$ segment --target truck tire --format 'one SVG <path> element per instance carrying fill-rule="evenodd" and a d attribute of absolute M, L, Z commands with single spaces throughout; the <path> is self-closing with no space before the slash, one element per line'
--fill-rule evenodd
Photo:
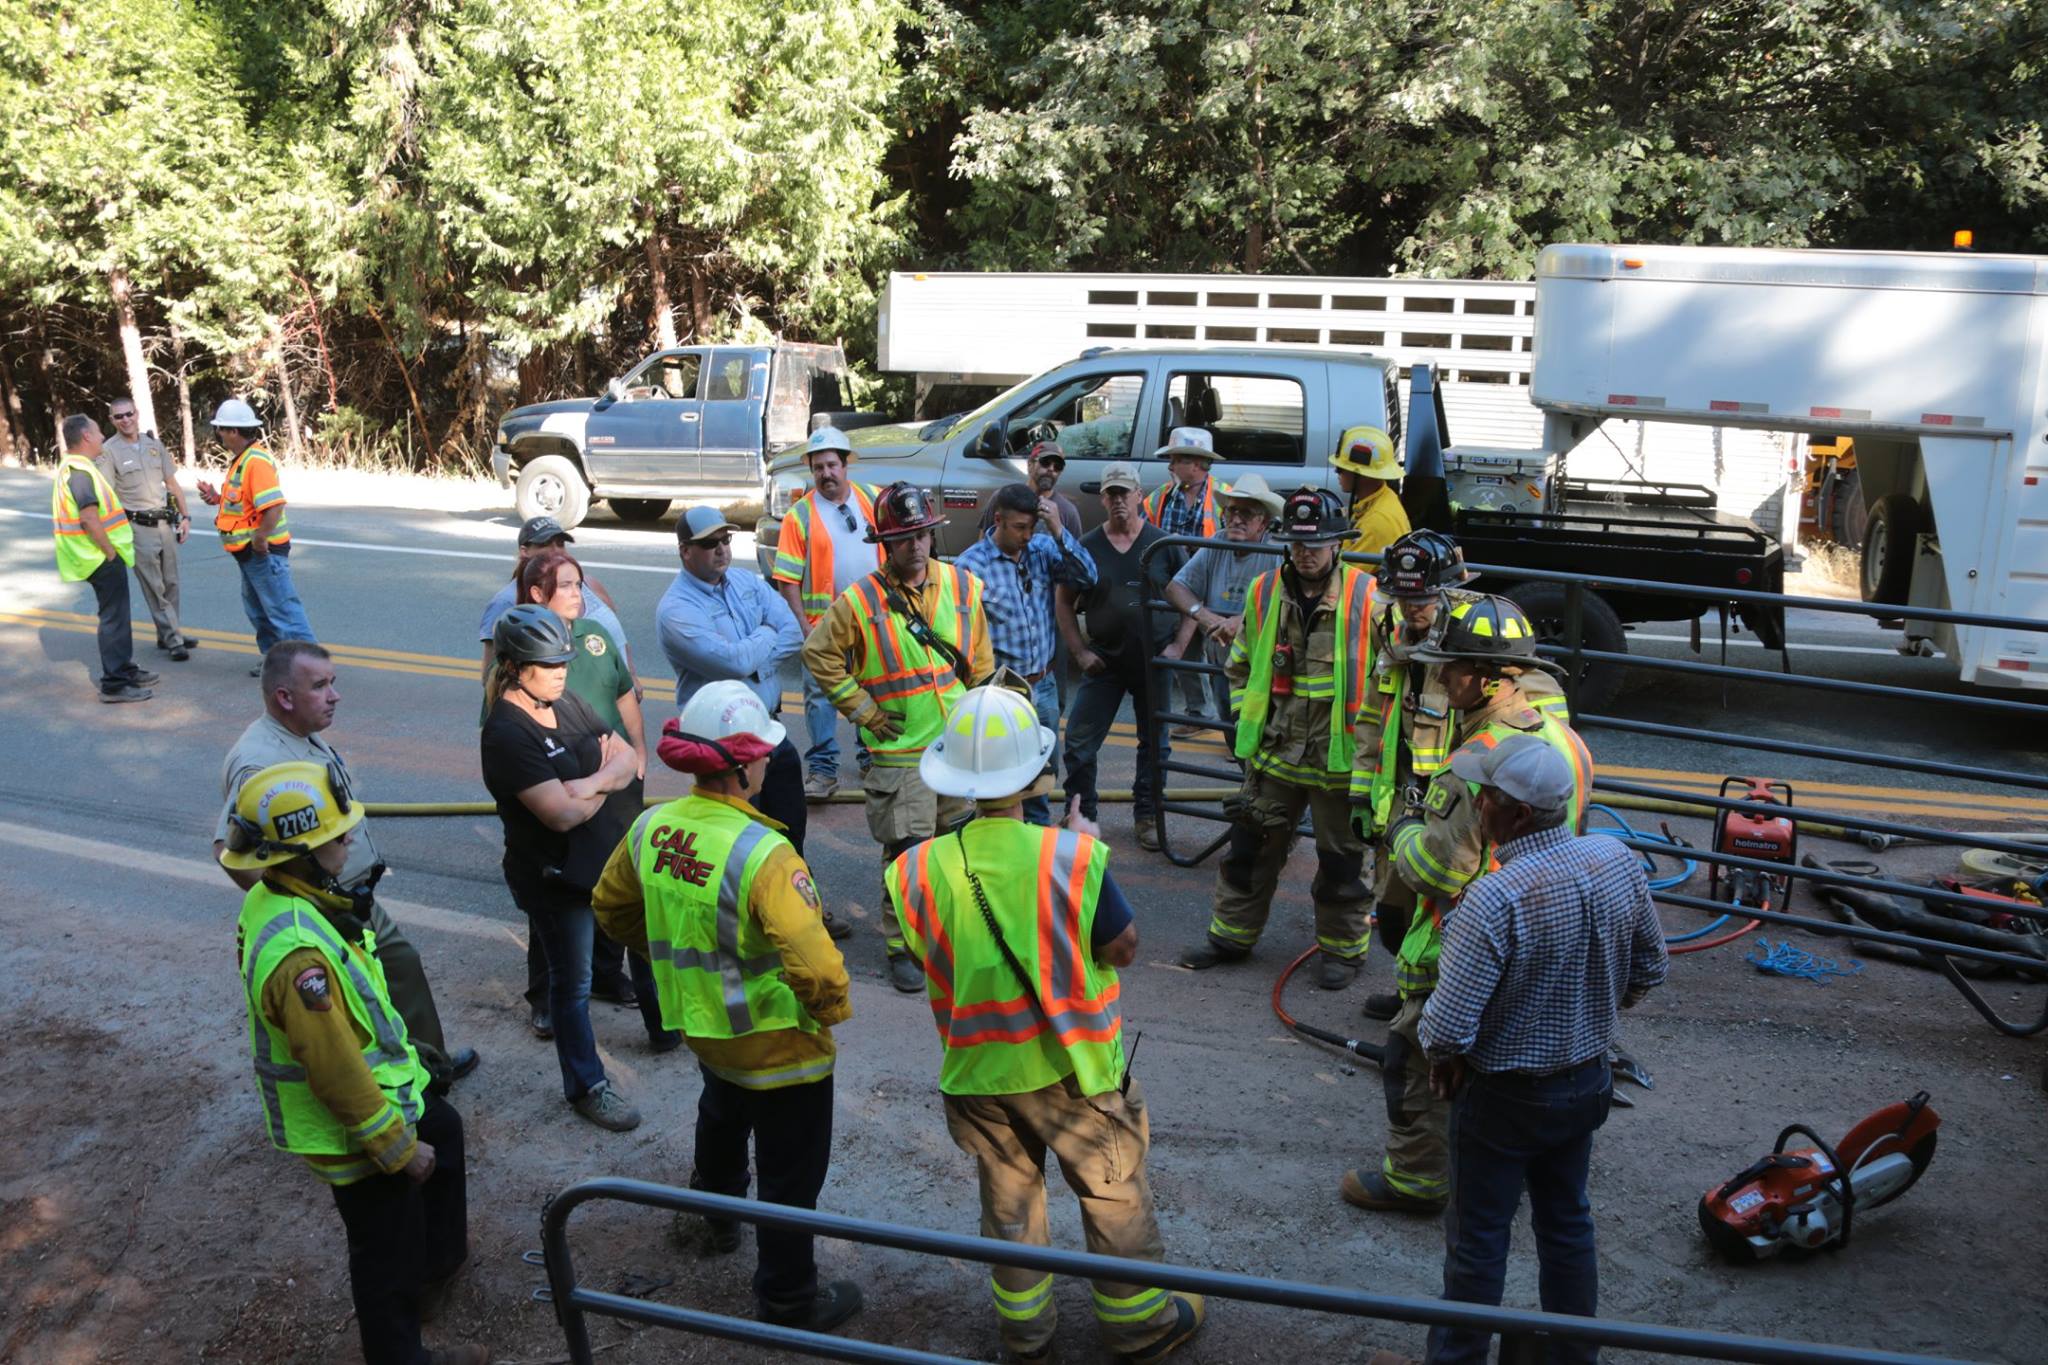
<path fill-rule="evenodd" d="M 1874 603 L 1903 604 L 1908 600 L 1917 538 L 1925 526 L 1926 519 L 1919 503 L 1909 495 L 1889 494 L 1871 507 L 1862 542 L 1861 593 L 1863 600 Z"/>
<path fill-rule="evenodd" d="M 1530 580 L 1510 589 L 1504 594 L 1521 606 L 1536 628 L 1540 641 L 1562 647 L 1567 644 L 1568 594 L 1567 585 Z M 1603 712 L 1620 691 L 1626 671 L 1624 665 L 1608 660 L 1585 661 L 1582 674 L 1566 683 L 1573 714 Z M 1620 618 L 1607 601 L 1590 590 L 1584 596 L 1581 614 L 1581 642 L 1584 648 L 1626 654 L 1628 646 Z"/>
<path fill-rule="evenodd" d="M 1828 521 L 1824 531 L 1828 538 L 1845 549 L 1861 546 L 1867 528 L 1868 512 L 1863 498 L 1859 472 L 1853 469 L 1836 475 L 1829 490 Z"/>
<path fill-rule="evenodd" d="M 587 514 L 590 500 L 589 490 L 580 471 L 572 461 L 562 455 L 543 455 L 530 460 L 520 469 L 515 486 L 515 509 L 522 522 L 538 516 L 552 516 L 567 530 L 580 525 Z"/>
<path fill-rule="evenodd" d="M 646 498 L 607 498 L 608 504 L 622 522 L 654 522 L 667 512 L 671 504 L 671 500 Z"/>

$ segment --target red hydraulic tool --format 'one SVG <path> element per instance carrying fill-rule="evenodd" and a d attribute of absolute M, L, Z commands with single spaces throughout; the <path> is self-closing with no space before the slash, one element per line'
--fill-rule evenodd
<path fill-rule="evenodd" d="M 1919 1179 L 1935 1153 L 1939 1119 L 1925 1091 L 1866 1117 L 1832 1148 L 1807 1126 L 1793 1123 L 1780 1133 L 1773 1152 L 1702 1196 L 1697 1215 L 1709 1242 L 1730 1261 L 1747 1262 L 1767 1258 L 1788 1247 L 1806 1251 L 1848 1245 L 1854 1218 L 1901 1195 Z M 1786 1145 L 1796 1134 L 1809 1138 L 1815 1146 L 1788 1150 Z"/>
<path fill-rule="evenodd" d="M 1723 810 L 1717 814 L 1714 831 L 1715 852 L 1784 865 L 1789 870 L 1784 874 L 1769 874 L 1753 869 L 1710 865 L 1710 897 L 1756 908 L 1784 909 L 1791 882 L 1789 869 L 1797 865 L 1797 825 L 1789 809 L 1780 815 L 1757 810 Z M 1790 785 L 1777 779 L 1728 777 L 1722 782 L 1719 796 L 1749 803 L 1790 808 L 1794 799 Z"/>

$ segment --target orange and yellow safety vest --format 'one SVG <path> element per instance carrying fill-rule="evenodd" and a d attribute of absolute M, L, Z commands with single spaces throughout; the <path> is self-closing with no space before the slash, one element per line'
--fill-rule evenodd
<path fill-rule="evenodd" d="M 799 582 L 805 628 L 813 627 L 830 607 L 835 595 L 834 539 L 829 531 L 813 536 L 817 499 L 815 489 L 798 498 L 782 522 L 771 576 L 778 582 Z M 873 489 L 856 483 L 849 494 L 872 527 L 875 518 Z M 879 542 L 874 545 L 874 566 L 879 568 L 883 559 L 882 546 Z"/>
<path fill-rule="evenodd" d="M 855 605 L 859 638 L 848 676 L 826 694 L 842 710 L 858 690 L 864 690 L 879 708 L 898 718 L 901 732 L 885 741 L 864 727 L 859 731 L 874 764 L 885 767 L 916 767 L 925 749 L 940 736 L 946 716 L 968 688 L 943 650 L 927 647 L 913 635 L 905 618 L 889 605 L 891 587 L 900 595 L 903 588 L 885 584 L 885 571 L 877 570 L 847 590 Z M 978 651 L 977 634 L 986 629 L 979 578 L 948 563 L 933 561 L 928 564 L 928 583 L 934 591 L 921 594 L 932 607 L 928 624 L 933 635 L 957 651 L 970 667 Z"/>

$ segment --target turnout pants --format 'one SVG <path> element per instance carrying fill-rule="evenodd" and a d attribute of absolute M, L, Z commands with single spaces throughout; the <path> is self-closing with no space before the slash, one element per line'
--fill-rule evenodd
<path fill-rule="evenodd" d="M 1346 792 L 1303 787 L 1256 771 L 1247 773 L 1240 797 L 1243 806 L 1232 827 L 1228 849 L 1218 869 L 1209 937 L 1231 949 L 1247 952 L 1258 940 L 1267 922 L 1278 881 L 1294 843 L 1296 826 L 1304 810 L 1310 813 L 1317 850 L 1317 871 L 1311 886 L 1318 948 L 1340 958 L 1360 959 L 1369 947 L 1368 892 L 1361 877 L 1366 846 L 1353 824 Z"/>
<path fill-rule="evenodd" d="M 875 765 L 863 777 L 866 815 L 872 837 L 881 845 L 884 866 L 916 844 L 954 827 L 972 814 L 973 806 L 968 799 L 937 794 L 924 784 L 916 768 Z M 887 953 L 893 958 L 909 951 L 896 916 L 891 912 L 885 888 L 877 902 Z"/>
<path fill-rule="evenodd" d="M 1150 1127 L 1140 1086 L 1133 1079 L 1127 1092 L 1083 1097 L 1070 1076 L 1061 1083 L 1024 1094 L 988 1096 L 944 1095 L 943 1100 L 949 1135 L 978 1165 L 982 1236 L 1030 1245 L 1049 1246 L 1044 1167 L 1048 1149 L 1058 1158 L 1061 1174 L 1079 1200 L 1087 1249 L 1093 1253 L 1156 1261 L 1164 1255 L 1145 1169 Z M 1095 1281 L 1092 1296 L 1099 1330 L 1106 1348 L 1115 1354 L 1135 1352 L 1164 1336 L 1177 1324 L 1177 1310 L 1167 1290 L 1109 1281 Z M 1051 1342 L 1057 1323 L 1051 1274 L 996 1265 L 990 1282 L 1004 1347 L 1019 1354 L 1034 1354 Z"/>
<path fill-rule="evenodd" d="M 402 1173 L 373 1175 L 350 1184 L 333 1187 L 333 1198 L 346 1229 L 351 1293 L 365 1365 L 427 1365 L 431 1358 L 420 1337 L 419 1300 L 424 1290 L 456 1273 L 467 1256 L 466 1189 L 463 1124 L 458 1113 L 441 1098 L 428 1096 L 417 1130 L 417 1138 L 434 1148 L 435 1172 L 419 1186 Z"/>
<path fill-rule="evenodd" d="M 761 1201 L 814 1210 L 829 1168 L 834 1091 L 832 1077 L 771 1089 L 751 1089 L 720 1077 L 700 1064 L 702 1081 L 695 1134 L 695 1166 L 689 1182 L 691 1188 L 743 1198 L 749 1187 L 748 1142 L 753 1139 Z M 811 1233 L 757 1226 L 758 1261 L 752 1287 L 757 1301 L 769 1310 L 795 1311 L 810 1303 L 818 1288 Z"/>
<path fill-rule="evenodd" d="M 178 545 L 175 524 L 145 525 L 131 522 L 134 533 L 134 572 L 154 623 L 157 645 L 162 648 L 173 647 L 179 640 L 179 582 Z"/>
<path fill-rule="evenodd" d="M 1389 1029 L 1382 1070 L 1388 1128 L 1381 1172 L 1391 1190 L 1421 1200 L 1442 1201 L 1449 1193 L 1449 1157 L 1448 1132 L 1451 1104 L 1434 1096 L 1429 1085 L 1429 1064 L 1417 1032 L 1428 993 L 1403 998 Z"/>

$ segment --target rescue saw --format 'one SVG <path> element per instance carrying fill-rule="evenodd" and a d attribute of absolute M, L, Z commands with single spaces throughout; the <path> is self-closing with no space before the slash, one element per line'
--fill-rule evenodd
<path fill-rule="evenodd" d="M 1803 1251 L 1847 1246 L 1855 1218 L 1902 1195 L 1919 1179 L 1934 1155 L 1939 1119 L 1924 1090 L 1906 1101 L 1885 1107 L 1861 1121 L 1832 1147 L 1804 1124 L 1791 1124 L 1779 1134 L 1773 1152 L 1702 1196 L 1697 1214 L 1708 1241 L 1730 1261 L 1747 1262 L 1768 1258 L 1789 1247 Z M 1814 1146 L 1793 1148 L 1786 1146 L 1796 1136 L 1808 1137 Z"/>

